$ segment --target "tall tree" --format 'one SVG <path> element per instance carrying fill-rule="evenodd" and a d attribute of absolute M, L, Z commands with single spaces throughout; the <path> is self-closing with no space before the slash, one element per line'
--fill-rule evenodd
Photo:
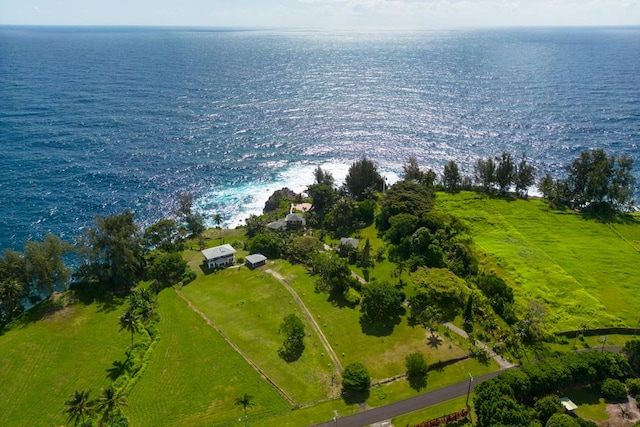
<path fill-rule="evenodd" d="M 255 406 L 253 402 L 254 397 L 253 396 L 246 393 L 244 395 L 235 399 L 235 405 L 237 406 L 241 406 L 243 410 L 243 412 L 244 426 L 247 427 L 248 423 L 247 417 L 247 413 L 246 412 L 249 407 Z"/>
<path fill-rule="evenodd" d="M 89 400 L 90 390 L 84 390 L 78 391 L 76 390 L 69 400 L 64 403 L 67 407 L 65 411 L 63 411 L 69 415 L 68 422 L 74 421 L 74 426 L 80 422 L 81 427 L 85 425 L 85 420 L 93 414 L 93 410 L 94 402 Z"/>
<path fill-rule="evenodd" d="M 70 245 L 64 243 L 56 236 L 48 232 L 44 238 L 43 242 L 30 241 L 26 242 L 24 258 L 26 275 L 31 287 L 41 293 L 51 294 L 57 285 L 64 285 L 67 281 L 71 271 L 65 264 L 63 256 L 71 249 Z"/>
<path fill-rule="evenodd" d="M 283 359 L 288 362 L 294 361 L 300 358 L 304 350 L 304 338 L 306 335 L 303 322 L 299 317 L 294 314 L 289 314 L 284 319 L 280 327 L 280 331 L 285 335 L 282 345 L 278 351 L 279 356 Z"/>
<path fill-rule="evenodd" d="M 334 179 L 333 175 L 329 172 L 324 170 L 319 166 L 314 170 L 315 183 L 319 185 L 327 185 L 332 188 L 334 184 Z"/>
<path fill-rule="evenodd" d="M 140 332 L 140 315 L 134 306 L 129 306 L 123 313 L 119 318 L 119 324 L 120 328 L 119 331 L 126 330 L 130 332 L 132 341 L 132 348 L 134 344 L 134 339 L 135 333 Z"/>
<path fill-rule="evenodd" d="M 460 189 L 462 180 L 460 175 L 458 166 L 455 161 L 451 160 L 444 166 L 442 181 L 445 191 L 452 193 L 458 192 Z"/>
<path fill-rule="evenodd" d="M 419 183 L 422 182 L 424 173 L 420 169 L 417 159 L 413 156 L 409 156 L 407 164 L 403 165 L 404 179 L 406 181 L 411 181 Z"/>
<path fill-rule="evenodd" d="M 204 224 L 204 219 L 203 215 L 199 213 L 195 213 L 190 215 L 185 218 L 186 226 L 187 230 L 195 237 L 200 236 L 204 232 L 206 228 Z"/>
<path fill-rule="evenodd" d="M 505 194 L 514 182 L 514 178 L 515 166 L 512 155 L 508 151 L 503 151 L 500 158 L 496 158 L 497 162 L 497 166 L 495 172 L 495 179 L 499 187 L 500 193 Z"/>
<path fill-rule="evenodd" d="M 188 192 L 183 192 L 178 195 L 178 208 L 177 213 L 180 218 L 185 219 L 192 214 L 193 198 L 192 194 Z"/>
<path fill-rule="evenodd" d="M 350 196 L 357 200 L 363 200 L 368 197 L 371 191 L 376 192 L 382 191 L 384 182 L 382 177 L 379 173 L 375 164 L 366 158 L 362 158 L 362 159 L 352 164 L 345 179 L 345 189 Z"/>
<path fill-rule="evenodd" d="M 317 183 L 308 186 L 306 192 L 312 200 L 312 211 L 316 213 L 318 217 L 318 225 L 322 228 L 326 213 L 331 210 L 337 198 L 337 194 L 333 187 L 325 183 Z"/>
<path fill-rule="evenodd" d="M 187 267 L 187 264 L 180 253 L 162 253 L 155 257 L 152 262 L 147 271 L 147 276 L 148 278 L 156 281 L 161 288 L 172 286 L 180 281 Z"/>
<path fill-rule="evenodd" d="M 144 231 L 144 237 L 147 247 L 150 249 L 156 248 L 166 252 L 174 252 L 183 250 L 182 239 L 180 235 L 181 228 L 175 220 L 171 219 L 161 219 L 160 221 L 148 227 Z"/>
<path fill-rule="evenodd" d="M 517 166 L 516 171 L 515 178 L 516 192 L 522 197 L 526 198 L 528 195 L 528 188 L 535 184 L 535 170 L 534 166 L 528 163 L 524 154 Z"/>
<path fill-rule="evenodd" d="M 476 165 L 474 167 L 474 175 L 476 183 L 480 183 L 482 186 L 484 191 L 488 192 L 492 189 L 493 185 L 496 181 L 496 166 L 495 162 L 493 158 L 490 157 L 485 160 L 480 158 L 476 161 Z"/>
<path fill-rule="evenodd" d="M 16 279 L 5 279 L 0 281 L 0 326 L 10 322 L 14 317 L 22 312 L 23 308 L 21 301 L 25 296 L 25 286 Z"/>
<path fill-rule="evenodd" d="M 116 390 L 112 385 L 106 389 L 102 389 L 102 393 L 97 400 L 97 410 L 103 414 L 103 421 L 112 420 L 115 414 L 120 413 L 123 406 L 128 406 L 122 390 Z"/>
<path fill-rule="evenodd" d="M 76 277 L 85 282 L 92 282 L 104 285 L 111 291 L 128 290 L 134 286 L 142 271 L 144 247 L 140 229 L 134 221 L 134 214 L 126 210 L 123 214 L 104 217 L 97 217 L 95 227 L 88 230 L 79 242 L 80 253 L 85 255 L 85 265 L 81 267 Z"/>
<path fill-rule="evenodd" d="M 220 226 L 223 221 L 223 217 L 219 214 L 215 214 L 213 219 L 216 225 L 216 228 L 218 228 L 220 236 L 221 242 L 222 243 L 224 243 L 223 238 L 222 230 Z"/>
<path fill-rule="evenodd" d="M 368 319 L 375 322 L 383 321 L 398 315 L 399 311 L 401 310 L 404 299 L 404 294 L 392 285 L 384 282 L 372 282 L 363 288 L 362 310 Z"/>

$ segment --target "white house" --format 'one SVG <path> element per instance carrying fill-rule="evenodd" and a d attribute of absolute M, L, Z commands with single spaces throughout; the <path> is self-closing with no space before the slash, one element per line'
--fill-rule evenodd
<path fill-rule="evenodd" d="M 201 251 L 204 257 L 208 267 L 210 269 L 227 266 L 232 266 L 235 262 L 235 255 L 236 251 L 232 246 L 228 244 L 223 245 L 210 248 Z"/>

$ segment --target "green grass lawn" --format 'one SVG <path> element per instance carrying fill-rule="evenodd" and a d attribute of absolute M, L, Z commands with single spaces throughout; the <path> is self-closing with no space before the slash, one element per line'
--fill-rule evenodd
<path fill-rule="evenodd" d="M 253 271 L 243 268 L 222 270 L 208 275 L 201 275 L 193 282 L 182 288 L 181 292 L 200 310 L 210 319 L 277 384 L 284 389 L 297 404 L 308 404 L 325 398 L 331 394 L 331 378 L 332 372 L 331 361 L 314 331 L 294 301 L 290 293 L 272 276 L 260 270 Z M 305 341 L 305 349 L 300 359 L 290 363 L 285 362 L 278 356 L 277 352 L 284 338 L 278 331 L 285 316 L 292 313 L 297 315 L 303 320 L 307 334 Z"/>
<path fill-rule="evenodd" d="M 64 403 L 76 390 L 91 389 L 91 398 L 97 397 L 101 388 L 107 388 L 111 383 L 108 370 L 113 367 L 113 362 L 124 359 L 126 350 L 130 344 L 130 336 L 125 332 L 118 333 L 118 320 L 122 308 L 117 300 L 114 305 L 93 303 L 86 305 L 80 302 L 53 310 L 47 310 L 51 303 L 35 308 L 22 319 L 14 322 L 0 337 L 0 426 L 59 426 L 65 424 Z"/>
<path fill-rule="evenodd" d="M 276 269 L 289 281 L 305 304 L 313 314 L 337 355 L 341 358 L 343 366 L 356 361 L 362 362 L 368 369 L 374 381 L 391 377 L 405 372 L 405 356 L 412 352 L 421 352 L 429 364 L 441 360 L 448 360 L 466 354 L 466 350 L 458 347 L 444 336 L 442 345 L 435 349 L 428 346 L 426 339 L 427 334 L 424 328 L 408 326 L 406 316 L 399 318 L 399 323 L 385 328 L 366 328 L 368 333 L 364 332 L 360 320 L 360 310 L 334 304 L 326 293 L 315 293 L 313 279 L 304 267 L 286 262 L 278 262 Z"/>
<path fill-rule="evenodd" d="M 255 397 L 252 402 L 256 405 L 248 410 L 250 421 L 260 420 L 280 414 L 288 414 L 291 407 L 241 356 L 226 343 L 222 337 L 197 314 L 188 308 L 186 302 L 179 298 L 173 289 L 166 289 L 160 295 L 159 310 L 160 318 L 160 339 L 153 351 L 151 359 L 142 377 L 129 395 L 129 406 L 125 411 L 133 425 L 192 426 L 213 426 L 234 425 L 242 414 L 241 408 L 234 405 L 235 398 L 247 393 Z"/>
<path fill-rule="evenodd" d="M 443 402 L 424 409 L 400 416 L 392 419 L 392 423 L 396 426 L 414 425 L 446 415 L 457 412 L 465 408 L 466 396 L 460 397 Z M 470 398 L 470 402 L 472 402 L 473 392 Z"/>
<path fill-rule="evenodd" d="M 578 407 L 575 411 L 577 415 L 583 418 L 601 421 L 605 421 L 609 419 L 609 415 L 606 411 L 606 404 L 604 400 L 600 395 L 600 392 L 598 388 L 589 386 L 565 391 L 564 394 L 572 400 Z"/>
<path fill-rule="evenodd" d="M 477 193 L 463 192 L 456 195 L 437 193 L 436 208 L 458 215 L 469 225 L 476 246 L 489 257 L 484 268 L 503 271 L 513 288 L 520 308 L 524 308 L 528 300 L 537 300 L 546 305 L 549 311 L 548 325 L 554 330 L 576 329 L 584 324 L 590 327 L 617 326 L 636 326 L 640 299 L 640 279 L 637 274 L 637 266 L 640 262 L 640 254 L 634 246 L 640 235 L 640 223 L 629 223 L 608 225 L 570 211 L 550 211 L 542 200 L 512 200 L 494 199 Z"/>

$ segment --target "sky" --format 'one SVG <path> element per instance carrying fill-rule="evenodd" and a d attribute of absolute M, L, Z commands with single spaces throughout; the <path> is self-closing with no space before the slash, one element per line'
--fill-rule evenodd
<path fill-rule="evenodd" d="M 427 29 L 476 27 L 531 26 L 601 26 L 640 25 L 640 0 L 369 0 L 0 0 L 0 25 L 114 25 L 295 28 L 360 28 Z"/>

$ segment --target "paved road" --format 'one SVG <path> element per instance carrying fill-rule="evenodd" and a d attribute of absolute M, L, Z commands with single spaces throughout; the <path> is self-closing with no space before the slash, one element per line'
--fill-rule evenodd
<path fill-rule="evenodd" d="M 340 418 L 313 426 L 314 427 L 360 427 L 391 419 L 394 417 L 408 413 L 467 394 L 469 386 L 469 381 L 464 381 L 459 383 L 414 397 L 383 406 L 364 411 L 353 415 Z M 499 375 L 503 371 L 497 371 L 473 379 L 472 389 L 478 383 Z"/>

